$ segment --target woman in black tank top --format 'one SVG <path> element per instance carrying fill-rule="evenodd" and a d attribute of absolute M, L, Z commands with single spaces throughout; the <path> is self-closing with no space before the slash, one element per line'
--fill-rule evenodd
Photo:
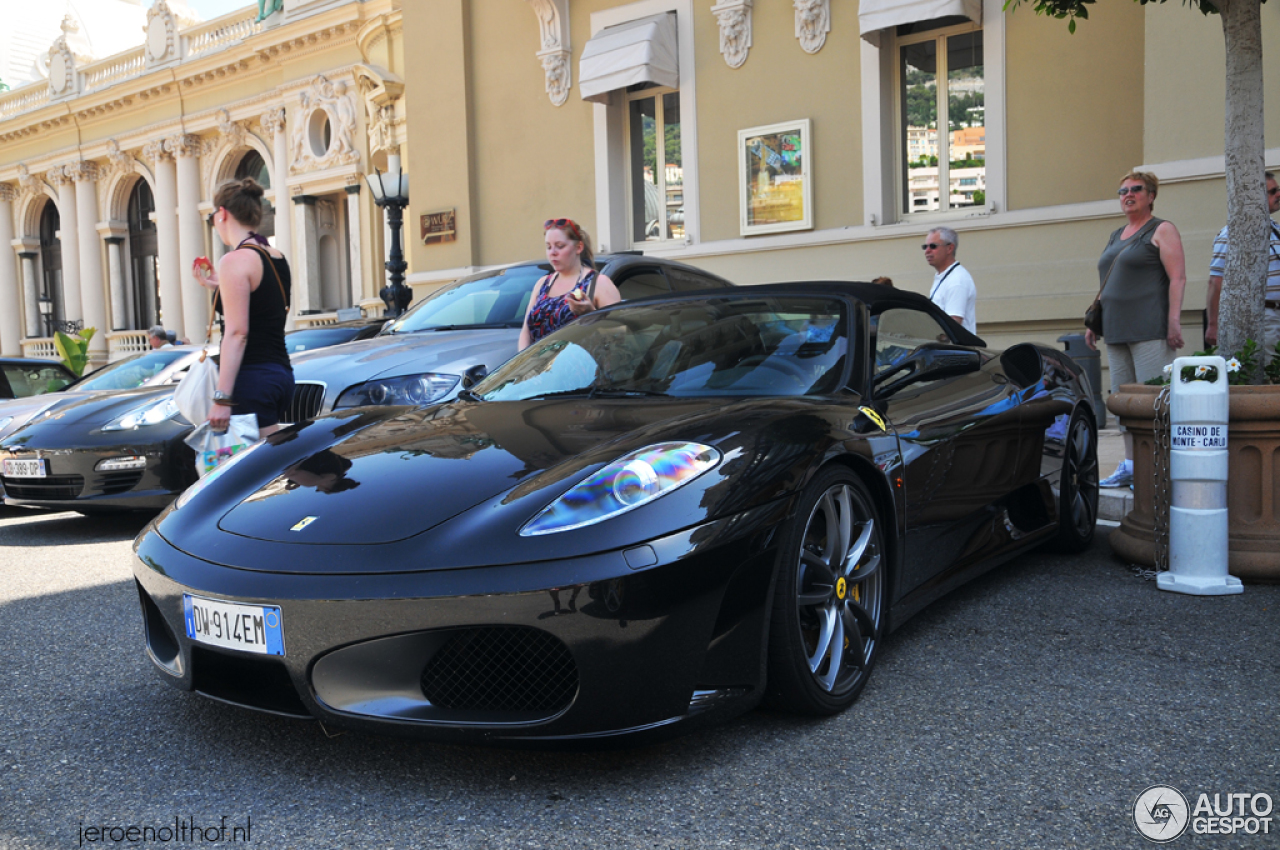
<path fill-rule="evenodd" d="M 231 415 L 256 414 L 261 435 L 273 433 L 286 413 L 293 394 L 293 376 L 283 335 L 290 302 L 291 276 L 286 259 L 253 230 L 261 222 L 264 188 L 250 177 L 221 183 L 214 197 L 213 225 L 220 239 L 232 249 L 220 259 L 216 273 L 198 262 L 193 271 L 198 283 L 216 290 L 215 307 L 226 320 L 220 347 L 219 379 L 209 420 L 214 430 L 225 430 Z"/>

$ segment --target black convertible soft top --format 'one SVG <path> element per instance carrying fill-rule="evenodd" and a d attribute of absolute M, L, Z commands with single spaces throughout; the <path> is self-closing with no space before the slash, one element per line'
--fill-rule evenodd
<path fill-rule="evenodd" d="M 873 316 L 893 307 L 903 307 L 927 312 L 946 328 L 959 345 L 987 348 L 985 341 L 967 330 L 922 294 L 876 283 L 855 281 L 796 281 L 792 282 L 740 286 L 718 290 L 712 289 L 683 294 L 679 297 L 707 298 L 720 295 L 737 298 L 765 295 L 793 295 L 801 290 L 814 293 L 825 293 L 852 298 L 864 303 Z M 664 295 L 630 301 L 623 304 L 634 304 L 638 301 L 672 297 Z"/>

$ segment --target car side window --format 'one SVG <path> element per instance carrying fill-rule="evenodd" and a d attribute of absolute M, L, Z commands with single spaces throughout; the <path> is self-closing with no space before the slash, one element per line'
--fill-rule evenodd
<path fill-rule="evenodd" d="M 17 366 L 13 367 L 5 367 L 5 373 L 15 398 L 37 395 L 58 390 L 70 383 L 72 379 L 63 372 L 53 367 L 43 366 Z"/>
<path fill-rule="evenodd" d="M 619 281 L 615 281 L 622 300 L 626 301 L 653 295 L 670 294 L 671 288 L 666 277 L 659 271 L 651 269 L 643 269 L 631 274 Z"/>
<path fill-rule="evenodd" d="M 950 338 L 943 326 L 927 313 L 909 308 L 889 308 L 880 313 L 875 325 L 875 373 L 879 374 L 893 368 L 918 347 L 928 343 L 950 342 Z"/>

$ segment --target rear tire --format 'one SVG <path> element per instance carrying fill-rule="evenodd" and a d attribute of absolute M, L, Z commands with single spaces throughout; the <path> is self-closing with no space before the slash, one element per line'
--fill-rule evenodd
<path fill-rule="evenodd" d="M 802 494 L 798 510 L 784 532 L 771 624 L 766 702 L 773 707 L 796 713 L 823 716 L 838 713 L 853 703 L 869 677 L 878 654 L 887 594 L 886 555 L 878 512 L 867 488 L 857 476 L 845 468 L 830 468 L 814 479 Z"/>

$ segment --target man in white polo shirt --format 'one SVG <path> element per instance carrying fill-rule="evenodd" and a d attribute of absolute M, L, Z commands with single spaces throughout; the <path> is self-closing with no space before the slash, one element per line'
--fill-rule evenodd
<path fill-rule="evenodd" d="M 955 260 L 958 247 L 958 235 L 950 228 L 940 227 L 930 231 L 923 246 L 926 262 L 936 270 L 929 299 L 970 332 L 976 334 L 976 287 L 970 273 Z"/>

